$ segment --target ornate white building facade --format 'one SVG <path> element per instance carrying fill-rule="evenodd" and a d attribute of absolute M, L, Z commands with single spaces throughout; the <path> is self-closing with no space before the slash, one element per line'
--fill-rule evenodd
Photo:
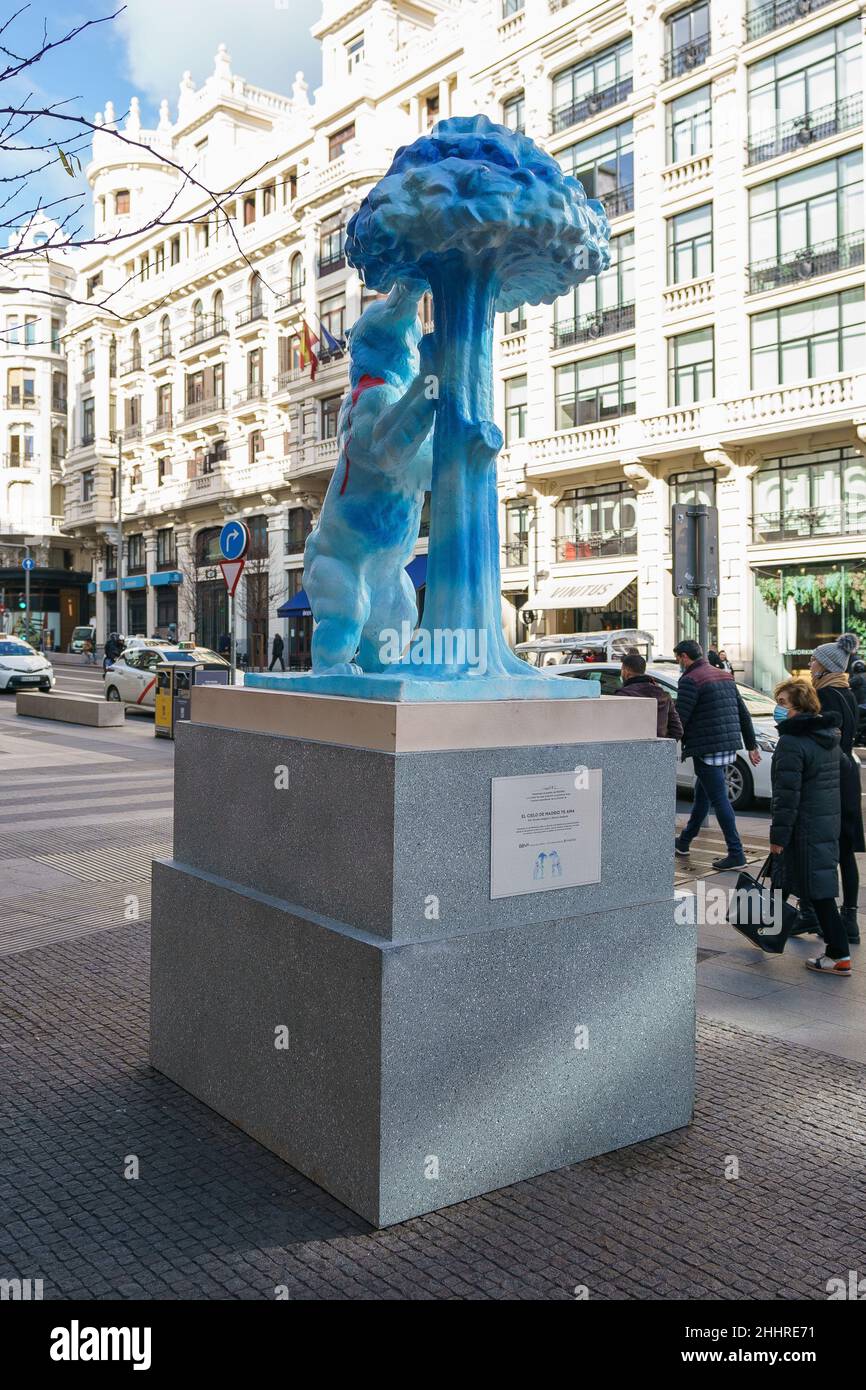
<path fill-rule="evenodd" d="M 46 630 L 55 646 L 63 642 L 79 619 L 85 582 L 80 568 L 86 561 L 79 548 L 63 534 L 64 500 L 62 473 L 66 447 L 67 372 L 62 343 L 68 296 L 74 292 L 75 270 L 66 257 L 53 251 L 48 257 L 39 249 L 59 232 L 55 223 L 36 213 L 26 228 L 9 238 L 10 256 L 5 263 L 3 296 L 0 302 L 0 347 L 3 377 L 0 403 L 0 631 L 21 630 L 25 615 L 19 607 L 25 587 L 21 563 L 28 550 L 37 567 L 32 573 L 32 621 L 37 628 Z"/>
<path fill-rule="evenodd" d="M 863 244 L 863 13 L 853 0 L 778 0 L 748 9 L 737 3 L 588 3 L 584 0 L 326 0 L 315 32 L 323 47 L 323 84 L 312 97 L 299 77 L 290 97 L 261 91 L 234 75 L 224 49 L 200 90 L 185 75 L 174 121 L 164 103 L 157 128 L 144 132 L 134 109 L 123 131 L 138 147 L 99 134 L 90 168 L 99 232 L 141 227 L 175 195 L 170 225 L 107 245 L 81 269 L 83 308 L 69 313 L 70 447 L 66 470 L 66 525 L 93 548 L 96 615 L 100 638 L 117 622 L 114 552 L 118 448 L 125 535 L 121 627 L 129 631 L 177 625 L 214 643 L 225 620 L 214 537 L 226 514 L 248 518 L 257 541 L 243 636 L 254 658 L 300 585 L 303 542 L 336 461 L 336 408 L 346 383 L 346 362 L 335 348 L 364 305 L 364 291 L 343 257 L 344 224 L 398 147 L 447 115 L 479 111 L 525 130 L 606 202 L 613 229 L 611 270 L 564 301 L 500 317 L 498 411 L 507 439 L 501 462 L 504 616 L 512 636 L 636 624 L 651 631 L 663 652 L 696 626 L 692 605 L 671 595 L 670 504 L 711 501 L 720 509 L 721 592 L 711 614 L 713 638 L 748 676 L 765 685 L 843 625 L 866 630 L 866 399 Z M 167 157 L 229 196 L 230 228 L 220 223 L 199 186 L 182 183 Z M 303 321 L 326 346 L 314 382 L 298 356 Z M 310 626 L 300 597 L 287 621 L 291 650 L 302 660 Z"/>

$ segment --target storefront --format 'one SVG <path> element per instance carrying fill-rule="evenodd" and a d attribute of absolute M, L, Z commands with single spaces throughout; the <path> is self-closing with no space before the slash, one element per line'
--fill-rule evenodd
<path fill-rule="evenodd" d="M 754 660 L 753 683 L 766 692 L 788 674 L 807 671 L 811 653 L 817 645 L 834 640 L 844 631 L 855 632 L 866 646 L 866 561 L 858 560 L 810 565 L 779 565 L 754 568 Z"/>
<path fill-rule="evenodd" d="M 637 577 L 633 570 L 622 573 L 586 575 L 575 579 L 549 579 L 541 583 L 526 605 L 538 619 L 544 616 L 546 634 L 589 632 L 638 627 Z"/>
<path fill-rule="evenodd" d="M 59 568 L 38 566 L 31 571 L 30 598 L 31 625 L 30 640 L 40 641 L 47 649 L 66 650 L 73 628 L 86 621 L 89 613 L 88 597 L 89 577 L 86 573 Z M 23 570 L 19 567 L 0 569 L 0 629 L 25 636 L 26 602 Z"/>
<path fill-rule="evenodd" d="M 182 581 L 182 574 L 175 569 L 152 573 L 149 577 L 149 583 L 155 590 L 155 630 L 157 636 L 169 637 L 178 633 L 178 598 L 179 586 Z"/>
<path fill-rule="evenodd" d="M 125 577 L 122 582 L 122 588 L 125 600 L 125 623 L 124 636 L 149 636 L 147 621 L 147 576 L 142 574 Z"/>

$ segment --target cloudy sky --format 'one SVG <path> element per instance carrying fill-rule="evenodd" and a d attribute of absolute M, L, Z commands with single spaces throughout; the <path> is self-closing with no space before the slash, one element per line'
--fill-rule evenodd
<path fill-rule="evenodd" d="M 308 30 L 321 13 L 321 0 L 128 0 L 123 9 L 117 0 L 30 0 L 30 6 L 4 36 L 4 41 L 20 56 L 41 48 L 43 22 L 52 41 L 85 21 L 120 14 L 87 30 L 20 76 L 2 83 L 3 106 L 26 103 L 42 106 L 58 101 L 66 102 L 65 110 L 91 118 L 111 99 L 119 116 L 127 110 L 132 95 L 140 96 L 144 124 L 155 124 L 160 98 L 167 97 L 174 116 L 179 78 L 189 68 L 197 86 L 212 72 L 214 55 L 220 41 L 228 46 L 234 70 L 252 83 L 289 94 L 296 70 L 305 71 L 311 91 L 320 81 L 319 51 Z M 22 209 L 32 207 L 37 195 L 47 204 L 56 198 L 73 199 L 87 189 L 84 177 L 69 178 L 58 164 L 32 182 L 25 198 L 16 204 Z M 60 138 L 55 125 L 50 138 Z"/>

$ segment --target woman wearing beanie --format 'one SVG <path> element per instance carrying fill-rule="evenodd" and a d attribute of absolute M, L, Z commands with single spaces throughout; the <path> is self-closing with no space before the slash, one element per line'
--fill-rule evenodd
<path fill-rule="evenodd" d="M 788 680 L 776 687 L 779 737 L 772 763 L 771 853 L 779 856 L 779 873 L 773 875 L 774 884 L 780 881 L 781 891 L 809 901 L 819 923 L 826 947 L 825 954 L 807 960 L 808 969 L 839 978 L 850 976 L 851 964 L 846 934 L 836 902 L 838 849 L 841 816 L 839 715 L 821 711 L 816 691 L 805 680 Z"/>
<path fill-rule="evenodd" d="M 859 644 L 857 635 L 844 634 L 835 642 L 818 645 L 810 661 L 812 680 L 823 713 L 834 713 L 839 716 L 841 739 L 840 790 L 841 806 L 841 823 L 839 847 L 839 863 L 843 894 L 842 918 L 850 944 L 859 944 L 860 936 L 857 909 L 859 890 L 859 873 L 855 854 L 866 850 L 863 825 L 860 768 L 852 756 L 859 714 L 847 672 L 848 665 Z M 798 931 L 818 929 L 806 903 L 801 900 Z"/>

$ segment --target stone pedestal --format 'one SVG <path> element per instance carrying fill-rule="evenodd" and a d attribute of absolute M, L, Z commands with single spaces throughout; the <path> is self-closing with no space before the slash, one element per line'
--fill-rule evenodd
<path fill-rule="evenodd" d="M 655 702 L 612 699 L 419 706 L 202 686 L 193 692 L 193 721 L 177 730 L 174 860 L 153 866 L 152 1064 L 380 1227 L 689 1123 L 693 1099 L 695 931 L 673 923 L 674 744 L 655 739 Z M 490 898 L 491 779 L 576 769 L 602 770 L 602 849 L 600 882 L 502 898 Z"/>

